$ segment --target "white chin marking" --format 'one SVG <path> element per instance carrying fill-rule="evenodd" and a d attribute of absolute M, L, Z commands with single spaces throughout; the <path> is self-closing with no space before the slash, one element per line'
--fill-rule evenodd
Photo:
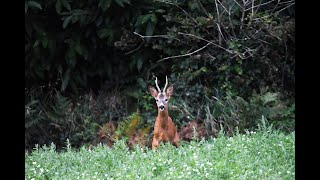
<path fill-rule="evenodd" d="M 159 108 L 160 111 L 164 111 L 164 107 L 163 109 Z"/>

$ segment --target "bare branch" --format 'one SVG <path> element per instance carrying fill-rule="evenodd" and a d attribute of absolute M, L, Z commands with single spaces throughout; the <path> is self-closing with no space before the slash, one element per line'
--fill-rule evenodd
<path fill-rule="evenodd" d="M 216 23 L 219 33 L 219 45 L 221 45 L 221 36 L 224 40 L 225 41 L 226 41 L 225 37 L 223 35 L 219 24 L 217 23 Z"/>
<path fill-rule="evenodd" d="M 198 3 L 203 11 L 206 15 L 206 16 L 210 18 L 210 15 L 209 14 L 203 6 L 200 0 L 197 0 Z"/>
<path fill-rule="evenodd" d="M 279 4 L 284 4 L 288 3 L 295 2 L 295 0 L 288 0 L 290 1 L 279 2 Z"/>
<path fill-rule="evenodd" d="M 246 4 L 245 0 L 243 0 L 242 13 L 241 18 L 240 31 L 243 29 L 243 25 L 245 13 L 246 9 L 245 10 Z"/>
<path fill-rule="evenodd" d="M 172 56 L 168 57 L 158 60 L 158 62 L 159 62 L 169 59 L 182 57 L 189 56 L 200 51 L 208 46 L 209 45 L 213 43 L 209 43 L 204 46 L 190 53 L 185 54 L 181 55 Z"/>
<path fill-rule="evenodd" d="M 182 11 L 191 19 L 198 25 L 200 24 L 186 11 L 182 8 L 176 3 L 168 1 L 154 0 L 156 1 L 168 4 L 174 5 Z"/>
<path fill-rule="evenodd" d="M 132 32 L 142 38 L 165 38 L 169 39 L 170 38 L 175 38 L 173 36 L 165 35 L 160 35 L 148 36 L 144 36 L 136 32 Z"/>
<path fill-rule="evenodd" d="M 234 54 L 232 50 L 227 49 L 219 45 L 214 43 L 211 41 L 207 40 L 203 38 L 192 34 L 188 34 L 180 32 L 177 33 L 180 34 L 194 37 L 201 40 L 205 41 L 222 49 L 232 54 Z"/>
<path fill-rule="evenodd" d="M 221 5 L 224 10 L 221 15 L 225 12 L 228 12 L 225 6 L 223 6 L 223 4 L 218 0 L 219 4 Z"/>
<path fill-rule="evenodd" d="M 276 12 L 278 13 L 282 11 L 295 4 L 296 3 L 292 3 L 287 6 Z"/>
<path fill-rule="evenodd" d="M 144 42 L 144 40 L 137 48 L 126 53 L 124 54 L 126 55 L 130 54 L 140 49 L 140 48 Z"/>
<path fill-rule="evenodd" d="M 261 4 L 261 0 L 260 3 L 258 5 L 250 7 L 251 8 L 246 9 L 246 11 L 252 8 L 260 7 L 268 4 L 275 1 L 276 0 L 271 0 L 267 2 Z"/>

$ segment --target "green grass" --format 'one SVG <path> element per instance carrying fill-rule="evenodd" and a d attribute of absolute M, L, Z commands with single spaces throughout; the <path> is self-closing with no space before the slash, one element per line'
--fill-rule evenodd
<path fill-rule="evenodd" d="M 158 151 L 153 151 L 147 148 L 143 148 L 137 147 L 133 150 L 128 150 L 124 142 L 119 140 L 111 149 L 101 145 L 89 151 L 85 147 L 78 150 L 73 150 L 68 143 L 65 152 L 56 152 L 54 144 L 49 147 L 38 147 L 30 153 L 25 153 L 25 173 L 26 179 L 295 179 L 295 151 L 294 147 L 295 133 L 288 134 L 286 135 L 277 131 L 268 132 L 264 131 L 244 134 L 239 134 L 230 138 L 223 136 L 207 141 L 184 143 L 179 148 L 166 144 L 161 145 Z"/>

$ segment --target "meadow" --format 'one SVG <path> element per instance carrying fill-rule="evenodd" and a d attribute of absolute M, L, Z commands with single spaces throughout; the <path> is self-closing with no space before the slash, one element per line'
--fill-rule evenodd
<path fill-rule="evenodd" d="M 70 143 L 66 142 L 66 146 L 62 152 L 57 151 L 53 143 L 49 146 L 36 147 L 30 152 L 25 152 L 25 179 L 124 179 L 295 179 L 295 133 L 286 134 L 275 130 L 266 129 L 255 131 L 248 131 L 243 134 L 238 133 L 232 137 L 228 137 L 221 132 L 218 137 L 207 140 L 184 142 L 177 148 L 169 144 L 161 144 L 158 150 L 154 151 L 149 148 L 136 146 L 132 149 L 128 149 L 124 141 L 120 140 L 115 143 L 112 148 L 105 146 L 101 144 L 91 149 L 84 147 L 77 149 L 72 148 Z"/>

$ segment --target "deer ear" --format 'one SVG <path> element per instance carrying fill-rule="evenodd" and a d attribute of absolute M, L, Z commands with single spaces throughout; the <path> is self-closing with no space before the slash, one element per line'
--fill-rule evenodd
<path fill-rule="evenodd" d="M 156 99 L 157 99 L 158 93 L 158 91 L 153 87 L 149 85 L 148 88 L 152 96 Z"/>
<path fill-rule="evenodd" d="M 167 89 L 166 91 L 166 95 L 170 97 L 172 96 L 173 92 L 173 87 L 171 84 Z"/>

